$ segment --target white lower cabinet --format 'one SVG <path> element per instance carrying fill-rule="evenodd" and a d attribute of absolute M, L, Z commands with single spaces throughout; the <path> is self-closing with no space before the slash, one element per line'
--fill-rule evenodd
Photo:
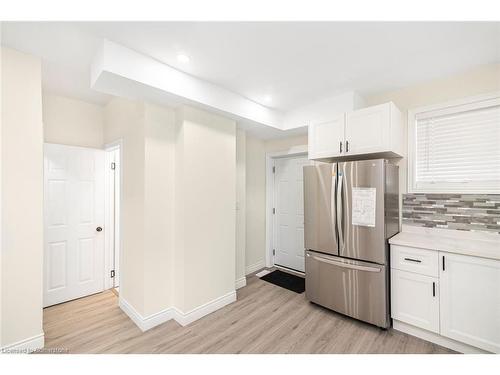
<path fill-rule="evenodd" d="M 392 318 L 405 322 L 432 332 L 439 333 L 439 286 L 437 278 L 422 275 L 405 271 L 393 269 L 391 272 L 391 304 Z"/>
<path fill-rule="evenodd" d="M 500 353 L 500 261 L 468 256 L 444 253 L 440 253 L 440 283 L 441 295 L 440 299 L 441 325 L 441 335 L 460 341 L 485 350 Z"/>
<path fill-rule="evenodd" d="M 406 257 L 424 263 L 426 253 L 413 247 L 397 246 L 391 245 L 391 316 L 395 320 L 429 332 L 439 335 L 441 345 L 448 345 L 442 340 L 447 340 L 451 343 L 459 343 L 491 352 L 500 353 L 500 261 L 491 259 L 434 251 L 439 257 L 439 262 L 429 262 L 440 269 L 433 271 L 427 266 L 422 268 L 427 274 L 411 272 L 405 262 L 396 262 L 401 253 Z M 428 276 L 435 273 L 438 277 Z M 414 267 L 411 269 L 420 270 Z"/>

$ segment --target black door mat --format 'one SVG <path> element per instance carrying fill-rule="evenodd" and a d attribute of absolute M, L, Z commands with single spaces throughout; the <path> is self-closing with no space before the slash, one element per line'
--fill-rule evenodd
<path fill-rule="evenodd" d="M 305 279 L 301 277 L 284 272 L 279 270 L 276 270 L 262 277 L 260 279 L 276 285 L 295 292 L 298 293 L 303 293 L 305 290 Z"/>

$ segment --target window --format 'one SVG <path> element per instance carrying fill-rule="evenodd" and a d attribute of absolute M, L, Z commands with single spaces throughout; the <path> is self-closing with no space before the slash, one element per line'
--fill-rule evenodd
<path fill-rule="evenodd" d="M 425 108 L 409 112 L 409 191 L 414 192 L 468 193 L 500 193 L 500 95 L 494 95 L 487 98 L 464 100 L 457 104 L 436 106 L 429 108 Z"/>

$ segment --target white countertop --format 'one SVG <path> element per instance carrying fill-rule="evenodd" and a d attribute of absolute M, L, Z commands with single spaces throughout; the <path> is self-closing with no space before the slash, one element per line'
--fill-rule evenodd
<path fill-rule="evenodd" d="M 452 230 L 429 228 L 414 227 L 403 225 L 403 231 L 389 239 L 390 244 L 413 247 L 459 254 L 482 257 L 491 259 L 500 260 L 500 235 L 487 233 L 468 232 Z"/>

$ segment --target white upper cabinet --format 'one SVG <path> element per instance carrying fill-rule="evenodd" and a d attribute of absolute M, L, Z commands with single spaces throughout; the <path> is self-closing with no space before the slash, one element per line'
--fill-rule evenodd
<path fill-rule="evenodd" d="M 500 353 L 500 261 L 454 254 L 440 253 L 440 321 L 441 335 L 472 345 L 485 350 Z"/>
<path fill-rule="evenodd" d="M 340 156 L 342 153 L 344 145 L 345 121 L 345 115 L 343 114 L 338 116 L 332 120 L 327 122 L 310 125 L 308 129 L 309 151 L 309 159 L 317 159 L 326 158 L 334 156 Z"/>
<path fill-rule="evenodd" d="M 398 128 L 400 125 L 400 113 L 393 103 L 386 103 L 384 104 L 370 107 L 350 112 L 346 114 L 346 131 L 347 153 L 352 154 L 361 154 L 390 151 L 393 151 L 391 147 L 392 138 L 391 128 Z"/>
<path fill-rule="evenodd" d="M 401 111 L 391 102 L 352 111 L 336 118 L 331 121 L 319 124 L 310 124 L 309 129 L 309 159 L 347 158 L 355 156 L 374 154 L 378 157 L 394 157 L 403 156 L 404 146 L 403 132 L 401 120 Z"/>

